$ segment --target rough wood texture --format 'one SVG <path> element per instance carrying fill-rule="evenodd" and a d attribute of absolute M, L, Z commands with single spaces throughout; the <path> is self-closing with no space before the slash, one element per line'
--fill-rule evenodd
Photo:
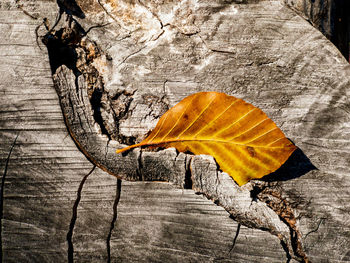
<path fill-rule="evenodd" d="M 285 0 L 286 4 L 292 8 L 323 33 L 339 49 L 346 59 L 350 62 L 350 58 L 349 54 L 350 48 L 350 18 L 349 14 L 350 10 L 350 2 L 346 0 Z"/>
<path fill-rule="evenodd" d="M 315 29 L 280 1 L 184 1 L 159 4 L 153 1 L 116 4 L 101 0 L 96 2 L 84 1 L 70 2 L 58 1 L 62 15 L 55 28 L 47 33 L 44 26 L 36 30 L 43 17 L 47 16 L 46 25 L 54 25 L 57 6 L 51 1 L 52 12 L 45 12 L 43 0 L 35 4 L 24 1 L 20 8 L 11 2 L 1 3 L 1 32 L 9 38 L 2 39 L 0 70 L 6 77 L 0 86 L 5 98 L 1 108 L 1 163 L 4 168 L 2 194 L 3 209 L 2 224 L 2 257 L 5 262 L 57 262 L 69 260 L 102 262 L 109 261 L 279 262 L 283 261 L 344 262 L 349 261 L 349 197 L 349 114 L 350 108 L 349 97 L 350 67 L 334 46 Z M 114 150 L 124 144 L 141 140 L 165 110 L 186 96 L 200 90 L 216 90 L 240 97 L 263 109 L 301 149 L 279 171 L 262 181 L 252 182 L 240 188 L 224 173 L 219 172 L 213 158 L 176 153 L 171 149 L 155 152 L 134 151 L 124 156 L 117 156 Z M 58 101 L 61 105 L 66 123 L 75 142 L 90 160 L 104 170 L 123 179 L 149 181 L 170 181 L 176 188 L 167 183 L 119 182 L 87 161 L 67 134 Z M 43 36 L 48 52 L 37 47 L 35 31 Z M 18 138 L 9 159 L 9 152 L 17 134 Z M 52 71 L 57 95 L 52 87 L 50 65 Z M 193 190 L 215 202 L 218 206 L 201 196 L 195 195 Z M 79 21 L 72 20 L 70 14 L 81 16 Z"/>

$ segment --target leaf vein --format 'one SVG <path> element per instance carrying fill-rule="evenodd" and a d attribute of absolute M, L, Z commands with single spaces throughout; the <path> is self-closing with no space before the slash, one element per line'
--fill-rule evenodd
<path fill-rule="evenodd" d="M 242 135 L 247 133 L 248 132 L 252 130 L 262 123 L 267 120 L 269 120 L 269 118 L 267 117 L 261 121 L 250 128 L 237 135 L 236 135 L 232 138 L 229 140 L 232 141 L 238 137 Z"/>
<path fill-rule="evenodd" d="M 205 128 L 209 128 L 211 124 L 217 120 L 231 108 L 235 103 L 239 101 L 237 98 L 236 100 L 232 102 L 229 106 L 227 106 L 225 110 L 218 115 L 217 116 L 217 117 L 213 119 L 208 123 L 204 126 L 193 136 L 194 138 L 202 132 Z"/>
<path fill-rule="evenodd" d="M 160 126 L 159 128 L 153 137 L 149 140 L 148 141 L 148 142 L 152 142 L 156 137 L 162 129 L 163 126 L 166 121 L 167 117 L 168 119 L 169 114 L 169 113 L 165 115 L 163 121 Z"/>
<path fill-rule="evenodd" d="M 215 99 L 216 98 L 215 95 L 207 105 L 198 115 L 187 128 L 182 131 L 177 137 L 178 138 L 185 133 L 188 129 L 192 127 L 195 123 L 203 114 L 210 106 Z"/>
<path fill-rule="evenodd" d="M 223 127 L 222 129 L 218 131 L 214 134 L 213 133 L 213 137 L 218 136 L 216 135 L 220 134 L 234 126 L 234 125 L 243 119 L 249 114 L 258 108 L 254 108 L 250 110 L 245 114 L 231 124 L 227 127 Z"/>
<path fill-rule="evenodd" d="M 279 138 L 268 144 L 266 145 L 268 146 L 272 145 L 278 141 L 283 139 L 286 137 L 282 137 L 280 138 Z"/>
<path fill-rule="evenodd" d="M 163 139 L 166 138 L 174 129 L 179 122 L 182 117 L 187 110 L 191 104 L 195 97 L 193 96 L 191 100 L 186 107 L 186 108 L 179 117 L 176 122 L 168 132 L 167 134 L 163 136 L 161 140 L 165 140 Z"/>
<path fill-rule="evenodd" d="M 251 143 L 262 137 L 271 132 L 277 129 L 278 129 L 277 125 L 276 127 L 258 136 L 247 142 L 244 143 L 246 144 Z M 281 137 L 280 139 L 282 139 Z M 267 146 L 269 146 L 268 144 Z"/>

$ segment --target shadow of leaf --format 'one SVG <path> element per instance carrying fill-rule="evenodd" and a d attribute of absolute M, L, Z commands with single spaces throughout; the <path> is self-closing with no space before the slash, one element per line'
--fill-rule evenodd
<path fill-rule="evenodd" d="M 261 179 L 263 181 L 271 182 L 276 181 L 285 181 L 293 179 L 300 177 L 309 172 L 313 170 L 317 170 L 317 167 L 316 167 L 312 164 L 310 160 L 303 152 L 300 148 L 296 149 L 293 153 L 285 163 L 277 170 Z"/>

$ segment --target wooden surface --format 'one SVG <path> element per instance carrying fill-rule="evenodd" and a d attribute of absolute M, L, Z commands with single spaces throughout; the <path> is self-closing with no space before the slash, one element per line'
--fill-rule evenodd
<path fill-rule="evenodd" d="M 168 180 L 178 186 L 163 182 L 123 182 L 118 186 L 117 179 L 93 165 L 79 150 L 67 131 L 59 102 L 64 106 L 64 93 L 56 94 L 53 84 L 48 53 L 43 44 L 37 45 L 35 31 L 44 16 L 53 24 L 58 9 L 56 3 L 43 1 L 36 4 L 25 1 L 20 9 L 12 2 L 1 3 L 0 29 L 2 38 L 0 48 L 3 102 L 0 109 L 1 133 L 0 153 L 3 185 L 1 189 L 2 199 L 1 237 L 3 262 L 59 262 L 73 259 L 77 262 L 151 262 L 292 262 L 285 255 L 296 251 L 283 249 L 277 236 L 295 227 L 290 223 L 284 224 L 279 213 L 289 211 L 296 219 L 296 228 L 305 253 L 312 262 L 346 262 L 350 260 L 349 175 L 349 66 L 336 49 L 318 32 L 279 1 L 250 1 L 246 4 L 227 5 L 218 12 L 221 3 L 203 3 L 198 10 L 197 24 L 191 26 L 191 18 L 182 27 L 179 21 L 173 21 L 176 26 L 150 42 L 136 41 L 144 37 L 152 39 L 147 28 L 128 38 L 127 34 L 135 25 L 121 22 L 103 9 L 105 2 L 91 3 L 78 1 L 87 18 L 80 21 L 85 29 L 92 25 L 112 24 L 90 30 L 89 36 L 103 52 L 101 58 L 112 56 L 112 62 L 93 64 L 104 81 L 104 88 L 111 93 L 119 93 L 118 108 L 122 113 L 117 124 L 103 124 L 112 140 L 101 134 L 101 126 L 88 104 L 83 108 L 76 104 L 89 96 L 85 75 L 78 82 L 80 89 L 85 92 L 72 107 L 68 104 L 63 109 L 78 109 L 72 114 L 68 115 L 75 140 L 100 167 L 122 178 L 132 180 Z M 192 190 L 178 188 L 186 186 L 187 157 L 168 150 L 157 153 L 135 152 L 123 157 L 113 156 L 118 139 L 124 143 L 140 139 L 156 121 L 165 107 L 173 105 L 184 96 L 199 90 L 214 90 L 219 90 L 246 99 L 263 109 L 302 150 L 280 171 L 269 179 L 272 183 L 259 182 L 242 189 L 235 188 L 233 181 L 217 170 L 213 160 L 206 157 L 195 157 L 192 161 Z M 69 94 L 75 76 L 64 65 L 54 77 L 57 88 L 64 87 Z M 152 17 L 147 25 L 157 24 L 158 36 L 162 31 L 156 18 Z M 74 118 L 69 117 L 79 115 L 85 121 L 74 124 Z M 238 228 L 238 224 L 229 217 L 229 213 L 243 225 Z M 166 13 L 170 5 L 154 12 Z M 81 71 L 92 69 L 87 64 L 82 64 Z M 38 31 L 41 35 L 46 34 L 43 25 Z M 93 132 L 82 132 L 81 128 L 89 128 Z M 268 231 L 257 230 L 266 224 Z M 194 192 L 203 194 L 221 206 Z M 109 114 L 102 115 L 102 119 L 109 120 Z M 61 20 L 57 30 L 66 24 Z M 128 27 L 125 33 L 120 25 Z M 58 82 L 65 76 L 67 82 Z M 152 94 L 150 105 L 147 95 Z M 199 25 L 201 34 L 195 33 Z M 319 169 L 313 171 L 311 163 Z M 301 262 L 299 255 L 292 255 Z M 232 25 L 227 20 L 233 17 Z M 174 52 L 168 52 L 169 45 Z"/>
<path fill-rule="evenodd" d="M 348 1 L 338 0 L 311 0 L 285 0 L 286 4 L 289 6 L 303 17 L 328 38 L 340 51 L 349 62 L 350 60 L 349 54 L 350 48 L 350 22 L 349 15 L 350 5 Z"/>

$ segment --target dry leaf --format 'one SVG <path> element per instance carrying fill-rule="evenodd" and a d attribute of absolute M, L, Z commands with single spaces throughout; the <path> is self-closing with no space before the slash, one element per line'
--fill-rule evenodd
<path fill-rule="evenodd" d="M 200 92 L 187 97 L 165 113 L 160 119 L 155 128 L 143 142 L 116 151 L 121 153 L 136 147 L 174 147 L 181 152 L 189 151 L 195 154 L 204 154 L 213 156 L 222 170 L 230 175 L 240 186 L 252 179 L 258 179 L 278 169 L 289 157 L 297 147 L 290 142 L 272 120 L 268 118 L 266 114 L 258 108 L 240 99 L 217 92 Z"/>

